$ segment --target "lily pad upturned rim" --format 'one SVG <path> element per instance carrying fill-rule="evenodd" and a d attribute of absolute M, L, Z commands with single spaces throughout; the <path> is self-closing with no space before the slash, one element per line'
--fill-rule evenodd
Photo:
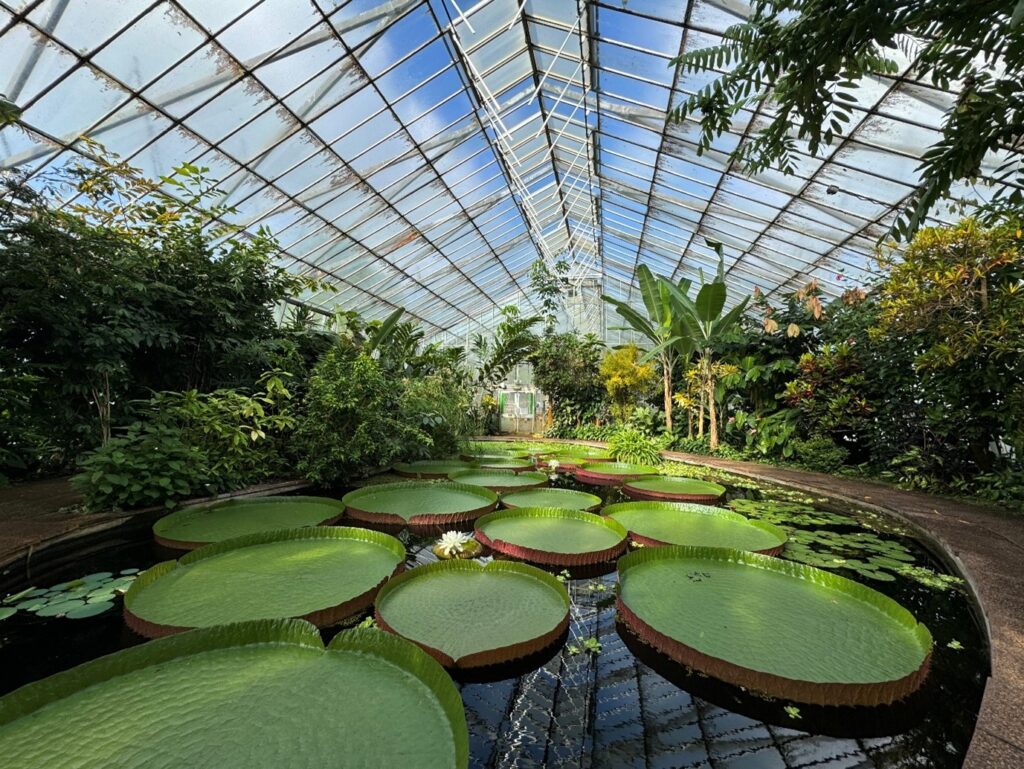
<path fill-rule="evenodd" d="M 623 484 L 622 491 L 628 496 L 637 500 L 671 501 L 690 502 L 701 504 L 712 504 L 719 501 L 728 490 L 720 484 L 702 480 L 676 476 L 643 477 Z M 676 483 L 692 487 L 693 491 L 668 491 L 651 487 L 667 481 L 669 485 Z"/>
<path fill-rule="evenodd" d="M 459 458 L 465 461 L 478 464 L 482 464 L 488 460 L 527 460 L 531 457 L 529 453 L 515 450 L 503 450 L 499 449 L 491 453 L 468 453 L 470 452 L 460 453 Z"/>
<path fill-rule="evenodd" d="M 862 584 L 810 566 L 768 556 L 729 549 L 670 546 L 638 550 L 618 559 L 617 570 L 620 584 L 616 599 L 616 609 L 625 626 L 647 644 L 661 651 L 682 665 L 732 684 L 772 696 L 818 705 L 876 706 L 890 704 L 916 691 L 924 681 L 929 671 L 933 641 L 930 631 L 899 603 L 885 595 Z M 912 632 L 923 653 L 922 661 L 917 669 L 898 679 L 866 683 L 848 682 L 823 682 L 796 679 L 736 664 L 689 646 L 657 630 L 640 617 L 623 599 L 622 592 L 630 571 L 652 560 L 703 559 L 743 564 L 810 581 L 825 588 L 840 591 L 871 606 Z"/>
<path fill-rule="evenodd" d="M 418 566 L 391 579 L 378 594 L 375 601 L 374 616 L 379 627 L 402 637 L 418 646 L 445 667 L 465 669 L 506 663 L 545 650 L 560 637 L 568 627 L 571 604 L 565 585 L 549 573 L 530 565 L 511 561 L 493 560 L 485 565 L 477 561 L 455 559 Z M 403 636 L 391 627 L 383 616 L 381 609 L 390 594 L 412 581 L 427 578 L 432 574 L 456 571 L 479 573 L 490 572 L 524 575 L 534 578 L 550 588 L 564 602 L 565 613 L 562 619 L 548 632 L 529 640 L 495 647 L 454 658 L 443 651 L 418 640 Z M 471 616 L 469 622 L 490 622 L 487 617 Z"/>
<path fill-rule="evenodd" d="M 557 508 L 514 508 L 507 510 L 500 510 L 484 516 L 477 521 L 474 537 L 493 552 L 537 564 L 566 568 L 608 563 L 623 553 L 627 545 L 628 531 L 616 521 L 593 513 Z M 488 523 L 509 518 L 529 519 L 534 518 L 553 518 L 584 521 L 589 524 L 604 526 L 620 537 L 615 545 L 599 550 L 576 552 L 560 552 L 529 547 L 499 539 L 493 540 L 482 530 Z"/>
<path fill-rule="evenodd" d="M 301 619 L 320 627 L 327 627 L 338 623 L 370 607 L 381 586 L 404 569 L 406 554 L 405 546 L 396 538 L 384 533 L 358 527 L 314 527 L 301 529 L 285 529 L 249 535 L 211 544 L 191 551 L 176 560 L 165 561 L 154 565 L 142 573 L 134 580 L 124 596 L 123 616 L 130 629 L 147 638 L 159 638 L 189 631 L 196 628 L 158 623 L 139 616 L 132 611 L 132 605 L 145 588 L 176 569 L 202 560 L 247 547 L 293 540 L 338 539 L 363 541 L 384 547 L 396 556 L 397 564 L 392 572 L 367 591 L 337 604 L 312 611 L 291 619 Z"/>
<path fill-rule="evenodd" d="M 580 510 L 586 512 L 595 512 L 602 506 L 603 500 L 598 496 L 587 492 L 570 489 L 552 488 L 528 488 L 518 491 L 510 492 L 501 496 L 501 504 L 508 509 L 514 509 L 526 507 L 553 507 Z M 525 497 L 534 493 L 545 494 L 556 494 L 560 497 L 567 497 L 591 503 L 584 507 L 561 505 L 538 505 L 534 503 L 522 504 L 516 504 L 514 497 Z"/>
<path fill-rule="evenodd" d="M 190 505 L 174 511 L 158 519 L 153 525 L 152 529 L 155 542 L 160 545 L 171 549 L 190 550 L 203 547 L 219 540 L 189 540 L 171 536 L 176 522 L 200 510 L 214 510 L 221 508 L 255 505 L 260 506 L 283 505 L 290 503 L 313 503 L 329 509 L 331 513 L 328 517 L 305 526 L 327 526 L 338 522 L 343 516 L 346 508 L 342 502 L 328 497 L 310 496 L 288 496 L 275 495 L 258 497 L 235 497 Z M 285 528 L 284 523 L 274 529 Z"/>
<path fill-rule="evenodd" d="M 397 462 L 392 467 L 392 471 L 399 476 L 424 480 L 446 479 L 449 472 L 458 469 L 471 469 L 476 467 L 475 463 L 465 461 L 458 458 L 448 458 L 450 459 L 420 460 L 409 462 Z M 420 468 L 433 467 L 435 470 L 424 470 Z"/>
<path fill-rule="evenodd" d="M 675 502 L 652 500 L 635 500 L 611 504 L 602 509 L 601 514 L 617 520 L 614 514 L 639 508 L 677 511 L 683 513 L 707 515 L 741 522 L 771 535 L 777 540 L 778 544 L 772 547 L 754 551 L 749 551 L 768 556 L 777 556 L 782 552 L 788 539 L 787 531 L 779 526 L 748 518 L 734 511 L 698 503 Z M 656 539 L 632 530 L 624 524 L 628 531 L 631 541 L 650 547 L 685 546 Z"/>
<path fill-rule="evenodd" d="M 441 525 L 454 525 L 471 522 L 480 516 L 496 508 L 498 501 L 497 493 L 478 485 L 461 483 L 450 480 L 439 480 L 435 481 L 419 480 L 365 486 L 346 493 L 342 499 L 346 506 L 346 514 L 354 520 L 379 524 L 418 527 L 429 527 Z M 433 488 L 440 488 L 463 492 L 477 496 L 485 503 L 475 508 L 461 510 L 450 513 L 414 513 L 407 518 L 398 513 L 388 513 L 369 511 L 359 507 L 359 500 L 374 493 L 407 489 L 422 490 L 428 484 Z"/>
<path fill-rule="evenodd" d="M 510 470 L 478 468 L 450 473 L 448 477 L 451 481 L 463 485 L 469 485 L 490 490 L 496 493 L 503 493 L 547 486 L 549 482 L 548 476 L 543 473 L 535 471 L 518 472 Z M 518 483 L 510 485 L 490 484 L 485 485 L 472 483 L 463 479 L 482 473 L 493 475 L 532 480 L 534 483 Z"/>
<path fill-rule="evenodd" d="M 468 730 L 462 698 L 450 677 L 436 661 L 414 644 L 400 637 L 374 629 L 355 628 L 338 634 L 325 646 L 319 630 L 312 624 L 299 618 L 249 621 L 201 628 L 120 650 L 26 685 L 0 698 L 0 727 L 28 716 L 53 703 L 89 688 L 144 669 L 206 652 L 257 645 L 300 646 L 324 651 L 349 651 L 378 658 L 404 671 L 422 683 L 436 699 L 451 727 L 455 765 L 459 769 L 468 767 L 469 741 Z"/>
<path fill-rule="evenodd" d="M 629 481 L 659 475 L 659 469 L 653 466 L 615 462 L 586 462 L 577 466 L 575 470 L 575 476 L 578 481 L 595 485 L 619 485 Z M 632 470 L 619 471 L 628 467 Z M 615 465 L 615 470 L 610 468 Z"/>

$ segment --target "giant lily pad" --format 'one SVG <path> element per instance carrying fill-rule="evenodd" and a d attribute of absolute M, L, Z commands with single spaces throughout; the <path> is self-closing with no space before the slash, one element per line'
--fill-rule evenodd
<path fill-rule="evenodd" d="M 656 476 L 660 473 L 656 467 L 618 462 L 587 462 L 576 467 L 575 472 L 576 479 L 581 482 L 596 485 L 619 485 L 625 482 L 651 476 Z"/>
<path fill-rule="evenodd" d="M 464 668 L 503 663 L 546 649 L 566 631 L 569 617 L 569 596 L 563 584 L 546 572 L 523 564 L 494 560 L 485 567 L 474 561 L 452 560 L 418 567 L 393 579 L 379 593 L 376 602 L 376 620 L 381 627 L 413 641 L 445 666 Z"/>
<path fill-rule="evenodd" d="M 534 469 L 535 465 L 534 460 L 528 457 L 523 458 L 509 457 L 496 457 L 488 458 L 484 457 L 477 460 L 480 468 L 487 469 L 495 469 L 510 470 L 517 472 Z"/>
<path fill-rule="evenodd" d="M 449 475 L 450 480 L 463 484 L 469 484 L 479 487 L 483 487 L 495 492 L 507 492 L 544 486 L 548 485 L 548 478 L 544 473 L 530 471 L 526 472 L 516 472 L 509 470 L 492 470 L 481 469 L 455 472 Z"/>
<path fill-rule="evenodd" d="M 177 767 L 215 767 L 219 769 L 276 769 L 293 766 L 368 767 L 466 767 L 468 763 L 468 732 L 460 695 L 442 667 L 408 641 L 377 630 L 353 630 L 338 634 L 325 649 L 316 627 L 296 619 L 242 623 L 199 630 L 129 648 L 28 685 L 0 699 L 0 736 L 4 765 L 12 767 L 75 767 L 79 769 L 155 769 Z"/>
<path fill-rule="evenodd" d="M 550 467 L 552 462 L 558 462 L 557 469 L 568 472 L 575 472 L 580 465 L 587 463 L 604 463 L 613 461 L 607 450 L 587 446 L 559 445 L 553 451 L 539 455 L 536 459 L 538 467 Z"/>
<path fill-rule="evenodd" d="M 484 545 L 497 553 L 541 565 L 569 567 L 605 563 L 619 556 L 626 547 L 627 530 L 616 521 L 586 512 L 553 508 L 521 508 L 490 513 L 477 521 L 475 537 Z"/>
<path fill-rule="evenodd" d="M 349 516 L 355 519 L 375 523 L 420 526 L 453 525 L 472 521 L 496 507 L 498 499 L 495 493 L 478 485 L 446 482 L 410 482 L 366 486 L 348 493 L 343 498 Z"/>
<path fill-rule="evenodd" d="M 146 637 L 157 637 L 193 628 L 257 619 L 301 617 L 323 627 L 334 624 L 370 606 L 380 586 L 404 565 L 405 549 L 397 539 L 379 532 L 347 527 L 317 527 L 266 532 L 217 543 L 190 552 L 179 560 L 159 563 L 140 576 L 125 595 L 125 620 L 132 629 Z"/>
<path fill-rule="evenodd" d="M 299 496 L 270 496 L 258 498 L 230 499 L 189 506 L 161 518 L 153 526 L 154 538 L 159 544 L 176 549 L 192 549 L 239 536 L 280 529 L 308 527 L 336 522 L 344 513 L 344 505 L 337 500 L 321 497 Z"/>
<path fill-rule="evenodd" d="M 891 703 L 917 689 L 927 676 L 932 644 L 930 631 L 894 600 L 865 586 L 815 568 L 757 554 L 713 548 L 665 547 L 643 549 L 618 560 L 620 587 L 617 605 L 623 623 L 641 639 L 683 664 L 707 675 L 765 694 L 822 705 L 875 705 Z"/>
<path fill-rule="evenodd" d="M 455 471 L 473 468 L 476 464 L 456 458 L 449 459 L 423 460 L 406 463 L 396 463 L 392 468 L 395 473 L 401 476 L 423 479 L 446 479 L 448 474 Z"/>
<path fill-rule="evenodd" d="M 600 507 L 602 503 L 601 498 L 595 495 L 576 490 L 553 488 L 538 488 L 504 494 L 501 499 L 502 505 L 507 508 L 538 507 L 593 511 Z"/>
<path fill-rule="evenodd" d="M 629 531 L 632 541 L 651 546 L 670 545 L 685 545 L 701 547 L 720 547 L 776 555 L 781 552 L 786 543 L 787 536 L 784 529 L 770 524 L 749 520 L 740 514 L 715 507 L 694 504 L 650 501 L 638 501 L 609 505 L 602 510 L 602 514 L 610 517 L 622 524 Z"/>
<path fill-rule="evenodd" d="M 643 478 L 629 481 L 623 485 L 623 493 L 634 499 L 686 502 L 705 504 L 714 504 L 727 492 L 725 487 L 715 483 L 690 478 L 680 477 L 659 476 L 651 478 Z"/>

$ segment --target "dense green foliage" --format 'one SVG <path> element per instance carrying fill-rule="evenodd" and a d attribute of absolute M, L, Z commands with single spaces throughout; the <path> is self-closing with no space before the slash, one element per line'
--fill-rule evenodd
<path fill-rule="evenodd" d="M 202 168 L 185 165 L 166 181 L 180 191 L 180 200 L 148 196 L 157 186 L 123 163 L 74 168 L 50 182 L 64 195 L 78 194 L 77 202 L 59 210 L 48 205 L 50 199 L 10 180 L 0 201 L 0 389 L 9 390 L 12 402 L 0 415 L 3 472 L 28 472 L 69 467 L 78 453 L 107 441 L 135 419 L 129 403 L 157 391 L 208 391 L 220 388 L 250 387 L 264 371 L 277 367 L 298 373 L 317 356 L 317 344 L 303 330 L 276 327 L 271 307 L 307 283 L 273 265 L 276 246 L 266 233 L 233 239 L 229 230 L 206 227 L 209 221 L 227 213 L 214 202 L 218 194 Z"/>
<path fill-rule="evenodd" d="M 778 166 L 787 175 L 795 172 L 800 141 L 813 156 L 849 135 L 858 101 L 857 90 L 865 77 L 901 77 L 908 69 L 896 61 L 898 50 L 913 64 L 913 77 L 932 82 L 945 91 L 962 83 L 955 107 L 945 113 L 941 135 L 921 160 L 921 184 L 908 199 L 894 230 L 907 238 L 919 228 L 929 210 L 947 195 L 955 181 L 978 179 L 986 153 L 1005 155 L 1004 148 L 1018 146 L 1024 124 L 1024 7 L 1019 0 L 879 0 L 873 3 L 827 0 L 756 0 L 747 18 L 724 31 L 722 44 L 689 52 L 673 61 L 685 72 L 713 71 L 722 74 L 668 112 L 671 120 L 698 119 L 701 130 L 697 153 L 710 149 L 712 142 L 730 128 L 742 108 L 759 111 L 762 101 L 771 101 L 773 110 L 750 140 L 737 143 L 732 158 L 752 172 Z M 989 215 L 1022 208 L 1024 172 L 1019 155 L 1010 154 L 992 175 L 1000 182 L 1011 181 L 1015 184 L 996 184 L 994 201 L 982 208 Z"/>
<path fill-rule="evenodd" d="M 444 457 L 455 453 L 459 443 L 473 432 L 475 426 L 471 418 L 471 393 L 467 376 L 459 369 L 439 370 L 429 375 L 399 379 L 388 375 L 380 360 L 369 353 L 365 345 L 357 347 L 343 342 L 328 352 L 314 370 L 294 438 L 300 472 L 313 481 L 326 485 L 343 483 L 352 478 L 389 466 L 397 461 Z"/>
<path fill-rule="evenodd" d="M 548 434 L 554 437 L 564 436 L 580 425 L 603 418 L 605 412 L 604 387 L 599 370 L 604 346 L 594 335 L 579 336 L 570 333 L 545 335 L 531 357 L 534 384 L 548 397 Z"/>
<path fill-rule="evenodd" d="M 656 438 L 659 445 L 686 452 L 796 464 L 816 471 L 860 474 L 932 491 L 972 495 L 1013 505 L 1024 499 L 1024 251 L 1024 234 L 1015 222 L 989 228 L 969 219 L 954 227 L 921 229 L 903 252 L 880 250 L 881 278 L 867 289 L 851 288 L 829 303 L 815 281 L 772 303 L 755 290 L 750 313 L 710 345 L 717 425 L 724 440 L 716 449 L 692 425 L 708 421 L 706 380 L 699 360 L 674 378 L 675 406 L 685 408 L 689 423 L 661 436 L 648 401 L 636 397 L 628 425 Z M 609 441 L 618 427 L 591 423 L 567 431 L 566 437 Z M 707 405 L 701 418 L 701 392 Z"/>

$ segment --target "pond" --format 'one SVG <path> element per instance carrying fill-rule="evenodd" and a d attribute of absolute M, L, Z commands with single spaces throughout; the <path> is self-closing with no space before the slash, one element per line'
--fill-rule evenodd
<path fill-rule="evenodd" d="M 792 537 L 783 555 L 868 584 L 904 605 L 931 630 L 935 643 L 931 671 L 922 689 L 903 702 L 884 708 L 832 708 L 802 705 L 757 696 L 688 671 L 640 643 L 618 624 L 614 607 L 615 573 L 566 581 L 572 601 L 571 622 L 566 643 L 517 665 L 458 680 L 470 729 L 471 767 L 752 767 L 758 769 L 781 767 L 960 767 L 972 735 L 988 670 L 988 650 L 977 608 L 964 584 L 898 521 L 866 511 L 830 506 L 792 490 L 756 484 L 729 476 L 714 478 L 728 487 L 724 504 L 746 515 L 784 526 Z M 22 610 L 0 624 L 0 689 L 1 693 L 99 656 L 143 641 L 125 627 L 118 607 L 90 618 L 40 617 Z M 144 532 L 113 537 L 107 546 L 86 552 L 69 565 L 32 575 L 33 586 L 47 587 L 92 573 L 142 569 L 169 557 Z M 410 567 L 436 560 L 429 547 L 436 538 L 401 532 Z M 551 485 L 597 493 L 607 505 L 625 499 L 617 488 L 585 486 L 561 474 Z M 4 595 L 30 586 L 22 582 L 4 585 Z"/>

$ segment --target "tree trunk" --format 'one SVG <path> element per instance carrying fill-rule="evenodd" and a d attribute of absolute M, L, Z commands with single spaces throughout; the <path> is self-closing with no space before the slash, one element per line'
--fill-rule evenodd
<path fill-rule="evenodd" d="M 718 428 L 717 421 L 716 406 L 714 394 L 715 384 L 710 372 L 710 366 L 708 372 L 707 384 L 708 392 L 709 414 L 709 448 L 714 451 L 718 446 Z"/>
<path fill-rule="evenodd" d="M 672 364 L 671 360 L 667 355 L 662 355 L 663 381 L 663 388 L 665 419 L 666 428 L 670 433 L 673 428 L 673 416 L 672 383 L 671 374 Z"/>

